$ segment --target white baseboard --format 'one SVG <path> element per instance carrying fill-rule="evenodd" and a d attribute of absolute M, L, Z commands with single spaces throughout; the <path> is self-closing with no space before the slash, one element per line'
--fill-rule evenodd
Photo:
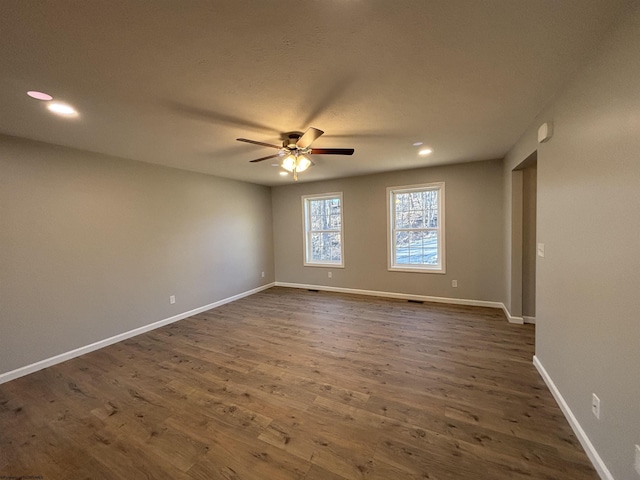
<path fill-rule="evenodd" d="M 533 363 L 545 382 L 562 411 L 593 465 L 602 480 L 615 480 L 581 426 L 548 373 L 538 358 L 534 354 Z"/>
<path fill-rule="evenodd" d="M 504 305 L 500 302 L 465 299 L 457 298 L 439 297 L 420 295 L 401 293 L 377 291 L 339 287 L 326 286 L 322 285 L 311 285 L 294 283 L 276 282 L 276 286 L 304 289 L 319 290 L 333 292 L 372 296 L 412 300 L 430 302 L 450 304 L 476 306 L 504 309 Z"/>
<path fill-rule="evenodd" d="M 501 308 L 502 308 L 509 322 L 510 323 L 515 324 L 519 324 L 521 325 L 525 323 L 524 319 L 523 317 L 519 317 L 513 316 L 511 314 L 507 308 L 504 304 L 501 304 Z"/>
<path fill-rule="evenodd" d="M 527 316 L 523 316 L 524 323 L 530 324 L 534 324 L 536 323 L 536 319 L 535 317 Z"/>
<path fill-rule="evenodd" d="M 220 306 L 273 287 L 276 283 L 271 283 L 212 303 L 147 325 L 113 336 L 108 338 L 37 362 L 2 374 L 0 374 L 0 384 L 4 383 L 65 361 L 127 339 L 149 331 L 175 322 L 197 314 Z"/>

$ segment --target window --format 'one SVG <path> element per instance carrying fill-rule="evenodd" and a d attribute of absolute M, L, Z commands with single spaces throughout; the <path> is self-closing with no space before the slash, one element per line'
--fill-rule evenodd
<path fill-rule="evenodd" d="M 444 252 L 445 248 L 444 231 L 444 182 L 404 187 L 391 187 L 387 188 L 388 202 L 389 244 L 389 270 L 421 272 L 430 273 L 445 273 Z"/>
<path fill-rule="evenodd" d="M 320 195 L 302 196 L 303 202 L 305 233 L 305 265 L 344 267 L 343 254 L 342 203 L 342 193 L 332 193 Z"/>

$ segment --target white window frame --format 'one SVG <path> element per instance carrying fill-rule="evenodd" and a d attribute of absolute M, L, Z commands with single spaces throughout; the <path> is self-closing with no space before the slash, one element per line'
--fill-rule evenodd
<path fill-rule="evenodd" d="M 445 262 L 445 182 L 434 182 L 425 184 L 405 186 L 387 187 L 387 220 L 388 248 L 387 252 L 388 270 L 392 271 L 422 273 L 431 273 L 442 274 L 446 273 Z M 438 190 L 438 224 L 437 228 L 429 228 L 423 230 L 429 230 L 436 231 L 438 235 L 438 254 L 439 264 L 435 265 L 415 264 L 411 265 L 405 264 L 395 264 L 396 245 L 395 210 L 395 195 L 400 194 L 424 191 L 426 190 Z"/>
<path fill-rule="evenodd" d="M 303 228 L 304 254 L 304 266 L 341 268 L 344 268 L 344 209 L 343 196 L 342 192 L 334 192 L 330 193 L 309 195 L 302 196 Z M 340 261 L 315 261 L 311 259 L 311 227 L 309 207 L 310 202 L 314 200 L 326 200 L 338 198 L 340 202 L 340 213 L 341 217 L 339 230 L 326 230 L 326 232 L 340 232 Z M 312 231 L 315 233 L 320 231 Z"/>

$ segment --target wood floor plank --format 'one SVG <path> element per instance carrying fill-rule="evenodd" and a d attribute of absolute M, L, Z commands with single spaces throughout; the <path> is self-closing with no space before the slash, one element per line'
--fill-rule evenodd
<path fill-rule="evenodd" d="M 597 475 L 554 400 L 532 364 L 535 336 L 534 325 L 511 325 L 497 309 L 424 303 L 276 287 L 7 383 L 0 386 L 0 476 L 41 475 L 45 478 L 110 480 L 119 478 L 275 480 L 504 479 L 598 479 Z"/>

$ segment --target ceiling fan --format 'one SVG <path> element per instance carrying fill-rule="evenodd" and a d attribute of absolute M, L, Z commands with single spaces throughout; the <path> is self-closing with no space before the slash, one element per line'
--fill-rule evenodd
<path fill-rule="evenodd" d="M 254 163 L 277 157 L 284 157 L 281 164 L 282 168 L 293 173 L 293 179 L 297 182 L 298 174 L 315 164 L 308 157 L 313 154 L 334 155 L 352 155 L 355 149 L 339 148 L 311 148 L 311 144 L 325 132 L 321 130 L 311 127 L 302 134 L 301 132 L 291 132 L 283 135 L 284 140 L 282 146 L 242 138 L 238 138 L 237 141 L 278 149 L 278 153 L 253 160 L 249 162 Z"/>

